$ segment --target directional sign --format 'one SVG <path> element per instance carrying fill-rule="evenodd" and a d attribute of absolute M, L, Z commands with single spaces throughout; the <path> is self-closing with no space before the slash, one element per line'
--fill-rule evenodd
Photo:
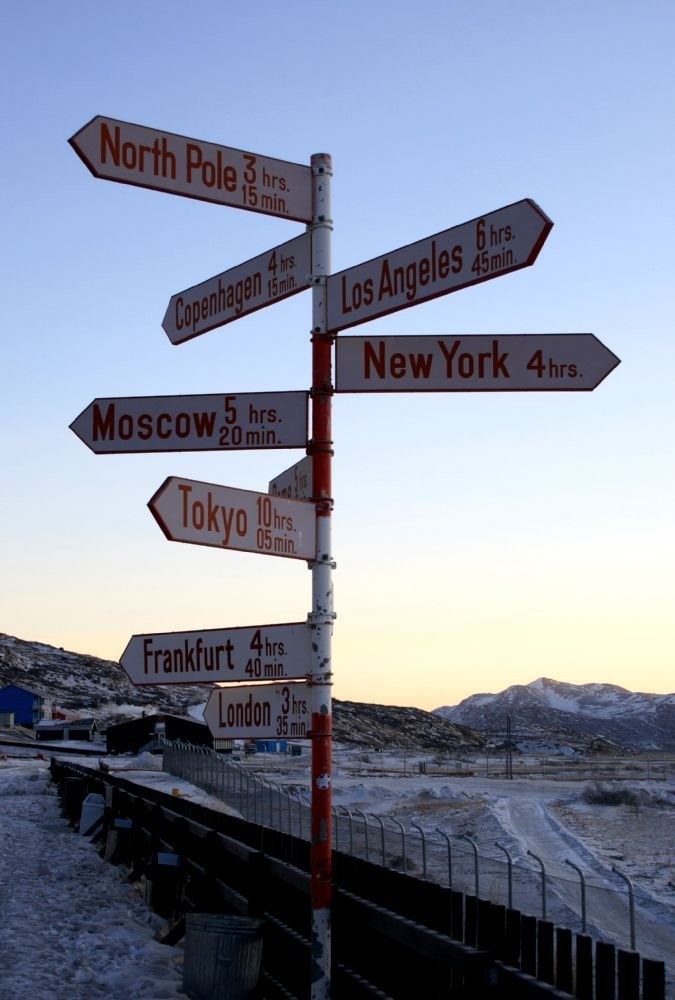
<path fill-rule="evenodd" d="M 382 256 L 329 276 L 327 280 L 328 328 L 332 331 L 344 329 L 425 301 L 533 264 L 552 227 L 553 223 L 531 199 L 525 199 Z"/>
<path fill-rule="evenodd" d="M 68 141 L 94 176 L 105 179 L 304 222 L 311 222 L 311 170 L 309 166 L 280 160 L 97 115 Z"/>
<path fill-rule="evenodd" d="M 311 636 L 306 622 L 289 624 L 138 635 L 132 636 L 119 661 L 133 684 L 140 686 L 151 685 L 209 683 L 279 679 L 303 679 L 311 670 Z"/>
<path fill-rule="evenodd" d="M 308 684 L 298 682 L 286 684 L 265 684 L 231 687 L 217 687 L 212 691 L 204 712 L 204 719 L 213 737 L 236 738 L 301 738 L 309 735 L 311 727 L 310 690 Z"/>
<path fill-rule="evenodd" d="M 96 454 L 222 450 L 301 448 L 306 446 L 308 393 L 304 391 L 274 393 L 251 393 L 180 396 L 132 397 L 95 399 L 70 425 L 75 434 Z"/>
<path fill-rule="evenodd" d="M 311 235 L 306 233 L 263 254 L 173 296 L 166 311 L 162 325 L 172 344 L 178 344 L 238 319 L 263 307 L 308 288 L 311 269 Z"/>
<path fill-rule="evenodd" d="M 297 463 L 282 473 L 269 483 L 268 493 L 273 496 L 279 496 L 293 499 L 310 500 L 312 493 L 312 460 L 311 456 L 306 456 Z"/>
<path fill-rule="evenodd" d="M 592 334 L 526 334 L 434 337 L 428 336 L 354 337 L 338 338 L 336 348 L 336 392 L 513 391 L 581 391 L 594 389 L 621 361 Z"/>
<path fill-rule="evenodd" d="M 315 505 L 265 494 L 169 476 L 147 505 L 169 540 L 306 560 L 315 559 Z"/>

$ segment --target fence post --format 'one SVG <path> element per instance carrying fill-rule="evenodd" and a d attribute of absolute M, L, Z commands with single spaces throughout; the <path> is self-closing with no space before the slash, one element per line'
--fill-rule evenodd
<path fill-rule="evenodd" d="M 350 856 L 354 856 L 353 828 L 353 818 L 352 813 L 346 806 L 342 805 L 341 807 L 347 815 L 349 819 L 349 837 L 350 843 L 349 852 Z"/>
<path fill-rule="evenodd" d="M 586 891 L 584 874 L 580 867 L 568 859 L 565 859 L 565 863 L 577 872 L 580 878 L 581 894 L 581 932 L 585 935 L 587 926 L 586 919 Z"/>
<path fill-rule="evenodd" d="M 478 900 L 479 896 L 479 858 L 477 845 L 473 839 L 466 835 L 459 835 L 459 839 L 465 840 L 471 844 L 474 854 L 475 882 L 475 895 Z"/>
<path fill-rule="evenodd" d="M 527 854 L 535 859 L 539 864 L 541 869 L 542 887 L 542 919 L 546 920 L 547 915 L 546 908 L 546 874 L 544 864 L 541 858 L 529 850 L 528 849 Z"/>
<path fill-rule="evenodd" d="M 369 859 L 369 853 L 368 830 L 368 823 L 366 815 L 361 811 L 357 809 L 353 809 L 354 814 L 358 815 L 362 817 L 364 821 L 365 852 L 365 860 L 368 861 Z"/>
<path fill-rule="evenodd" d="M 508 908 L 513 909 L 512 884 L 512 871 L 513 863 L 511 854 L 500 842 L 495 842 L 495 846 L 504 852 L 507 858 L 507 868 L 508 890 Z"/>
<path fill-rule="evenodd" d="M 425 834 L 422 828 L 417 824 L 411 821 L 410 826 L 415 829 L 420 833 L 422 845 L 423 878 L 427 879 L 427 863 L 426 840 Z"/>
<path fill-rule="evenodd" d="M 380 826 L 381 834 L 381 851 L 382 860 L 381 862 L 383 868 L 386 864 L 385 837 L 384 823 L 381 817 L 371 814 Z"/>
<path fill-rule="evenodd" d="M 452 853 L 450 836 L 439 828 L 435 828 L 437 833 L 446 840 L 447 846 L 448 868 L 448 881 L 449 889 L 452 890 Z"/>
<path fill-rule="evenodd" d="M 631 950 L 635 951 L 636 945 L 635 923 L 634 896 L 633 884 L 630 878 L 613 866 L 611 870 L 624 880 L 628 888 L 629 908 L 630 932 L 630 936 Z"/>
<path fill-rule="evenodd" d="M 405 830 L 401 822 L 393 817 L 389 817 L 392 822 L 400 829 L 401 835 L 402 863 L 403 873 L 407 874 L 406 844 Z"/>

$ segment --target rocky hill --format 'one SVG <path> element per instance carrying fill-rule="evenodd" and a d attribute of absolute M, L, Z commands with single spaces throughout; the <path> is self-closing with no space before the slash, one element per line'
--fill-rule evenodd
<path fill-rule="evenodd" d="M 96 718 L 103 723 L 139 716 L 143 710 L 183 714 L 205 703 L 208 689 L 203 685 L 163 685 L 136 687 L 130 681 L 119 663 L 68 651 L 40 643 L 26 641 L 0 633 L 0 686 L 14 684 L 51 696 L 55 707 Z M 387 747 L 442 749 L 476 748 L 484 744 L 483 738 L 465 727 L 450 722 L 434 714 L 418 709 L 339 701 L 333 701 L 333 731 L 336 741 L 378 749 Z"/>
<path fill-rule="evenodd" d="M 643 751 L 652 750 L 675 751 L 675 694 L 662 695 L 634 692 L 615 685 L 599 683 L 576 685 L 540 677 L 528 685 L 514 685 L 497 694 L 478 694 L 470 696 L 455 706 L 447 706 L 436 709 L 435 714 L 456 724 L 471 727 L 497 743 L 505 741 L 507 720 L 510 716 L 512 740 L 517 748 L 530 749 L 537 743 L 555 744 L 584 750 L 620 748 Z"/>

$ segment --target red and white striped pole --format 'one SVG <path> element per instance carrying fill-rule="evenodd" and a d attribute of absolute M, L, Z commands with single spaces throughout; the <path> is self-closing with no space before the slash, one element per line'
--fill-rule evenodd
<path fill-rule="evenodd" d="M 333 338 L 327 329 L 326 277 L 331 271 L 331 243 L 332 231 L 331 196 L 332 162 L 329 154 L 314 154 L 311 159 L 313 193 L 311 230 L 312 234 L 312 431 L 309 452 L 312 456 L 312 498 L 316 506 L 316 557 L 312 565 L 312 610 L 308 618 L 312 633 L 312 672 L 309 678 L 312 716 L 311 863 L 312 938 L 311 946 L 311 1000 L 328 1000 L 331 991 L 332 817 L 332 711 L 331 707 L 333 600 L 331 537 L 332 491 L 332 358 Z"/>

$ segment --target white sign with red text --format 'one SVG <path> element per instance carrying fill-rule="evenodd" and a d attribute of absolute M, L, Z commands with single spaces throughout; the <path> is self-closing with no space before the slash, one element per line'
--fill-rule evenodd
<path fill-rule="evenodd" d="M 179 344 L 308 288 L 311 269 L 311 234 L 305 233 L 263 254 L 173 296 L 167 308 L 162 325 L 172 344 Z"/>
<path fill-rule="evenodd" d="M 301 500 L 309 500 L 312 495 L 312 459 L 310 455 L 305 457 L 269 482 L 268 493 L 273 496 L 279 496 Z"/>
<path fill-rule="evenodd" d="M 284 392 L 109 398 L 96 399 L 69 425 L 75 434 L 96 454 L 222 450 L 301 448 L 306 446 L 308 394 L 305 390 Z"/>
<path fill-rule="evenodd" d="M 338 338 L 336 345 L 336 392 L 351 392 L 586 391 L 594 389 L 621 361 L 592 334 L 527 334 L 505 335 L 355 337 Z"/>
<path fill-rule="evenodd" d="M 68 140 L 92 174 L 96 177 L 307 223 L 312 221 L 311 198 L 311 170 L 309 166 L 276 159 L 127 122 L 96 116 Z"/>
<path fill-rule="evenodd" d="M 213 737 L 241 739 L 256 738 L 302 738 L 309 735 L 311 727 L 310 689 L 308 684 L 300 682 L 285 684 L 260 684 L 244 687 L 217 687 L 211 692 L 203 716 Z"/>
<path fill-rule="evenodd" d="M 552 227 L 553 223 L 531 199 L 525 199 L 374 259 L 329 276 L 327 280 L 328 329 L 335 332 L 533 264 Z"/>
<path fill-rule="evenodd" d="M 169 540 L 283 557 L 308 560 L 314 559 L 316 550 L 316 518 L 315 505 L 261 493 L 169 476 L 148 503 L 151 512 Z"/>
<path fill-rule="evenodd" d="M 303 678 L 311 671 L 311 638 L 307 623 L 288 624 L 137 635 L 132 636 L 119 662 L 134 685 L 213 683 Z"/>

